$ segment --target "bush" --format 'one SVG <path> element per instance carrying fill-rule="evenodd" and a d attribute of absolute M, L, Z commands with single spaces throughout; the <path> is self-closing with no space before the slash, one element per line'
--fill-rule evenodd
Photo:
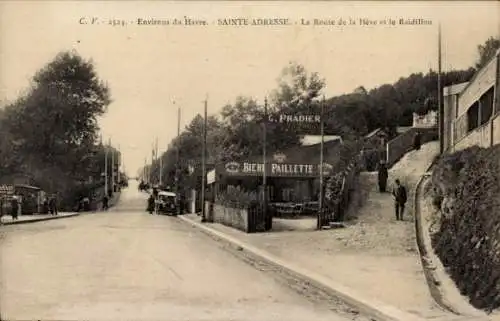
<path fill-rule="evenodd" d="M 259 202 L 259 198 L 257 192 L 251 191 L 246 191 L 239 186 L 235 186 L 229 185 L 224 192 L 218 194 L 215 199 L 216 203 L 227 207 L 238 208 L 248 208 L 255 207 Z"/>

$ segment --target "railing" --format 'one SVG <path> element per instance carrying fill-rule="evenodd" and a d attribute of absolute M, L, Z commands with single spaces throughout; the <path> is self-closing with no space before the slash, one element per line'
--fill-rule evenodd
<path fill-rule="evenodd" d="M 476 145 L 480 147 L 486 148 L 500 143 L 500 112 L 492 117 L 489 121 L 471 131 L 466 133 L 463 137 L 455 142 L 452 148 L 453 151 L 457 151 Z"/>
<path fill-rule="evenodd" d="M 341 177 L 342 177 L 340 186 L 338 190 L 329 202 L 325 202 L 325 205 L 321 211 L 319 211 L 318 215 L 317 230 L 324 226 L 328 226 L 332 222 L 342 222 L 343 220 L 350 201 L 351 192 L 354 186 L 355 180 L 360 168 L 361 154 L 357 154 L 349 163 L 346 169 L 342 172 Z"/>

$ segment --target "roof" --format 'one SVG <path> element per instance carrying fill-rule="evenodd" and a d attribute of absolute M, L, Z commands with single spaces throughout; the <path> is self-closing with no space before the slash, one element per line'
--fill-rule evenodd
<path fill-rule="evenodd" d="M 41 188 L 34 186 L 32 186 L 24 184 L 15 184 L 14 186 L 19 188 L 23 188 L 37 190 L 41 190 Z"/>
<path fill-rule="evenodd" d="M 381 128 L 377 128 L 379 129 L 376 129 L 371 132 L 364 137 L 367 139 L 368 139 L 372 137 L 373 137 L 379 133 L 384 134 L 382 135 L 387 135 L 387 133 Z"/>
<path fill-rule="evenodd" d="M 462 82 L 464 83 L 460 83 L 448 86 L 443 88 L 444 94 L 446 96 L 455 95 L 460 93 L 466 88 L 469 83 L 470 82 Z"/>
<path fill-rule="evenodd" d="M 411 129 L 413 127 L 411 126 L 398 126 L 396 129 L 397 133 L 400 134 L 404 133 Z"/>
<path fill-rule="evenodd" d="M 476 71 L 472 78 L 464 87 L 461 91 L 460 94 L 460 98 L 464 93 L 472 84 L 476 82 L 479 77 L 484 74 L 485 71 L 489 68 L 496 68 L 498 64 L 491 64 L 498 59 L 500 59 L 500 48 L 496 51 L 495 55 L 490 58 L 487 63 L 485 63 L 483 67 Z"/>
<path fill-rule="evenodd" d="M 161 191 L 157 194 L 160 195 L 167 196 L 171 196 L 175 197 L 176 195 L 176 194 L 172 192 L 162 191 Z"/>
<path fill-rule="evenodd" d="M 318 144 L 322 143 L 321 142 L 321 135 L 305 135 L 301 140 L 302 147 L 303 146 L 308 146 Z M 324 142 L 326 142 L 336 140 L 342 140 L 341 136 L 333 135 L 325 135 L 323 136 Z"/>

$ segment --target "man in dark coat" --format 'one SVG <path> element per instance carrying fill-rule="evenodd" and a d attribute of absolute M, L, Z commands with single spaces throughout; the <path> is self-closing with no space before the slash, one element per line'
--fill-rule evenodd
<path fill-rule="evenodd" d="M 14 196 L 11 201 L 11 215 L 14 220 L 17 220 L 18 218 L 19 205 L 19 201 L 17 197 L 15 196 Z"/>
<path fill-rule="evenodd" d="M 378 167 L 378 179 L 379 191 L 382 193 L 386 192 L 387 181 L 388 177 L 388 170 L 384 162 L 382 161 L 381 161 Z"/>
<path fill-rule="evenodd" d="M 150 193 L 149 199 L 148 197 L 147 211 L 152 215 L 155 210 L 155 198 L 152 193 L 151 195 Z"/>
<path fill-rule="evenodd" d="M 417 131 L 414 137 L 413 142 L 413 146 L 414 150 L 419 150 L 421 146 L 421 134 Z"/>
<path fill-rule="evenodd" d="M 104 195 L 102 200 L 102 204 L 103 210 L 108 210 L 109 206 L 109 200 L 108 195 Z"/>
<path fill-rule="evenodd" d="M 396 179 L 395 184 L 396 182 L 396 185 L 393 190 L 393 194 L 395 202 L 395 208 L 396 220 L 403 220 L 403 216 L 406 202 L 407 202 L 407 194 L 406 189 L 401 183 L 399 179 Z"/>
<path fill-rule="evenodd" d="M 51 213 L 53 215 L 57 215 L 57 202 L 56 195 L 52 195 L 49 201 L 50 214 Z"/>

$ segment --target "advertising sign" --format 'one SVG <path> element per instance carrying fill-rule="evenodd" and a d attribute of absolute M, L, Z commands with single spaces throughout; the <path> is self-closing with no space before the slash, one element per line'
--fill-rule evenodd
<path fill-rule="evenodd" d="M 312 114 L 312 115 L 289 114 L 280 114 L 280 115 L 276 117 L 272 115 L 269 115 L 268 118 L 269 122 L 273 123 L 298 124 L 302 124 L 306 123 L 313 124 L 320 124 L 321 120 L 321 116 Z"/>
<path fill-rule="evenodd" d="M 319 164 L 297 164 L 277 162 L 267 163 L 267 175 L 271 177 L 320 177 L 320 168 L 322 167 L 324 175 L 329 175 L 333 168 L 330 164 L 323 163 L 323 166 Z M 240 162 L 242 163 L 234 162 L 225 163 L 225 170 L 227 175 L 232 176 L 262 176 L 264 167 L 263 163 Z"/>

